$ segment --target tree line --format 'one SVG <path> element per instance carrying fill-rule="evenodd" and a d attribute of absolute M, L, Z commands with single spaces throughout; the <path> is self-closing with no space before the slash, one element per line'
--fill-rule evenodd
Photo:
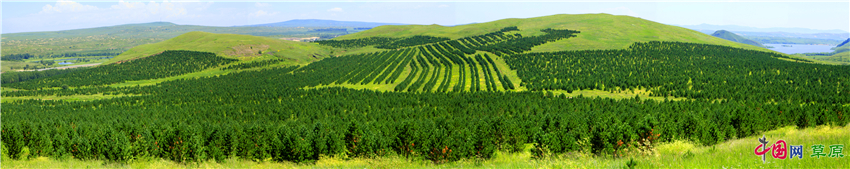
<path fill-rule="evenodd" d="M 850 83 L 850 67 L 844 66 L 798 63 L 776 59 L 778 54 L 714 45 L 678 42 L 661 42 L 656 41 L 635 43 L 629 49 L 619 50 L 597 50 L 533 53 L 514 55 L 504 57 L 511 69 L 516 69 L 518 75 L 523 81 L 520 85 L 532 90 L 565 90 L 569 92 L 580 90 L 602 90 L 614 92 L 643 89 L 651 92 L 650 96 L 669 97 L 682 97 L 696 99 L 710 99 L 757 100 L 773 102 L 785 102 L 789 101 L 831 103 L 850 103 L 850 88 L 846 84 Z"/>

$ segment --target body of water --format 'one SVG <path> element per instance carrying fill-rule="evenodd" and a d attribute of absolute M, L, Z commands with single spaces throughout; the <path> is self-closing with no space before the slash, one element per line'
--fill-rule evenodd
<path fill-rule="evenodd" d="M 791 44 L 764 44 L 764 46 L 771 46 L 774 48 L 767 48 L 778 52 L 789 54 L 802 53 L 813 53 L 828 52 L 832 52 L 831 48 L 836 47 L 833 45 L 811 45 Z"/>
<path fill-rule="evenodd" d="M 75 58 L 61 59 L 57 59 L 53 61 L 60 61 L 71 60 L 86 59 L 94 60 L 99 59 L 109 59 L 114 57 L 101 57 L 97 58 Z"/>
<path fill-rule="evenodd" d="M 74 64 L 71 62 L 60 62 L 56 64 L 63 65 Z"/>

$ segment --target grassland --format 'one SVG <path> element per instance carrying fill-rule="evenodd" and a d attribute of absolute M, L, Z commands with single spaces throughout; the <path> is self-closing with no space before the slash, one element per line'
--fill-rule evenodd
<path fill-rule="evenodd" d="M 809 156 L 813 153 L 810 146 L 817 144 L 826 145 L 840 144 L 847 145 L 850 141 L 850 126 L 826 125 L 803 129 L 790 126 L 764 132 L 761 134 L 771 142 L 781 139 L 792 145 L 804 145 L 804 159 L 789 159 L 781 160 L 768 157 L 764 163 L 760 157 L 753 154 L 753 150 L 759 144 L 757 140 L 760 136 L 734 139 L 714 145 L 702 146 L 683 140 L 656 144 L 651 151 L 642 152 L 634 151 L 621 158 L 602 157 L 582 152 L 569 153 L 565 155 L 545 158 L 533 158 L 530 152 L 531 145 L 527 145 L 524 151 L 515 153 L 497 152 L 493 158 L 484 160 L 480 159 L 469 159 L 441 164 L 437 164 L 421 159 L 411 159 L 397 156 L 366 158 L 323 157 L 313 163 L 301 163 L 261 161 L 260 162 L 234 158 L 230 158 L 220 163 L 209 161 L 197 163 L 176 163 L 168 160 L 144 158 L 124 163 L 118 163 L 99 160 L 83 160 L 62 158 L 30 157 L 23 160 L 10 160 L 4 152 L 2 159 L 4 167 L 13 168 L 624 168 L 630 160 L 635 160 L 637 168 L 799 168 L 843 168 L 850 167 L 850 159 L 847 154 L 842 158 L 831 158 L 827 157 L 813 158 Z"/>
<path fill-rule="evenodd" d="M 0 71 L 4 72 L 14 70 L 11 68 L 20 69 L 28 65 L 30 66 L 28 67 L 38 67 L 43 66 L 43 65 L 39 63 L 35 63 L 20 61 L 0 61 Z"/>
<path fill-rule="evenodd" d="M 272 54 L 281 58 L 290 59 L 294 63 L 308 63 L 328 56 L 327 49 L 328 48 L 310 43 L 287 41 L 271 38 L 246 35 L 228 34 L 218 34 L 203 32 L 190 32 L 162 42 L 137 46 L 104 63 L 106 64 L 113 63 L 125 60 L 149 56 L 167 50 L 189 50 L 215 53 L 220 56 L 235 58 L 258 56 L 262 55 L 260 52 Z"/>
<path fill-rule="evenodd" d="M 72 57 L 71 59 L 75 58 L 78 60 L 61 60 L 64 59 L 70 59 L 68 58 L 57 58 L 31 59 L 27 59 L 20 61 L 2 61 L 3 66 L 2 67 L 4 72 L 7 71 L 18 71 L 23 70 L 24 66 L 29 65 L 29 70 L 39 69 L 46 68 L 61 67 L 82 65 L 98 63 L 101 63 L 109 59 L 102 56 L 87 56 L 85 57 Z M 39 63 L 41 61 L 53 61 L 56 63 L 49 66 Z M 62 65 L 58 64 L 64 61 L 72 62 L 72 64 L 66 64 Z"/>
<path fill-rule="evenodd" d="M 416 35 L 423 35 L 452 38 L 452 39 L 492 32 L 508 26 L 516 26 L 521 30 L 517 32 L 525 36 L 542 35 L 543 33 L 538 31 L 546 28 L 559 29 L 568 29 L 581 31 L 576 37 L 548 43 L 532 48 L 532 52 L 547 52 L 569 50 L 620 49 L 624 49 L 635 42 L 658 41 L 674 41 L 713 44 L 770 52 L 774 52 L 764 48 L 734 42 L 715 37 L 696 31 L 680 27 L 667 25 L 635 17 L 605 14 L 561 14 L 547 16 L 521 19 L 511 18 L 488 22 L 448 27 L 437 25 L 390 25 L 382 26 L 361 32 L 346 35 L 334 38 L 338 40 L 371 37 L 406 37 Z"/>

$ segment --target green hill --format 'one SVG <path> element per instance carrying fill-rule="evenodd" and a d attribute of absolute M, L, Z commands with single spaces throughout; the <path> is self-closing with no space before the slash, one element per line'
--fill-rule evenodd
<path fill-rule="evenodd" d="M 849 38 L 840 44 L 835 47 L 843 47 L 850 46 L 850 44 L 847 43 L 850 42 L 850 38 Z"/>
<path fill-rule="evenodd" d="M 328 56 L 328 47 L 321 46 L 311 43 L 289 41 L 265 37 L 247 35 L 227 34 L 219 34 L 203 32 L 191 32 L 157 43 L 141 45 L 133 48 L 110 60 L 103 64 L 107 64 L 136 58 L 149 56 L 167 50 L 191 50 L 196 51 L 211 52 L 221 56 L 233 58 L 259 56 L 261 51 L 264 54 L 270 54 L 281 58 L 288 59 L 296 64 L 308 63 L 322 58 Z"/>
<path fill-rule="evenodd" d="M 731 41 L 736 42 L 747 44 L 760 47 L 765 47 L 761 43 L 748 39 L 745 38 L 728 31 L 724 30 L 719 30 L 714 33 L 711 35 L 717 37 Z"/>
<path fill-rule="evenodd" d="M 110 61 L 114 63 L 53 76 L 3 84 L 3 104 L 2 159 L 58 158 L 94 159 L 120 163 L 152 158 L 184 164 L 242 159 L 268 164 L 280 162 L 308 166 L 322 158 L 404 158 L 398 164 L 421 163 L 436 168 L 451 162 L 482 161 L 507 157 L 501 153 L 522 152 L 539 160 L 580 157 L 639 158 L 649 152 L 666 152 L 659 143 L 684 141 L 697 146 L 723 146 L 725 141 L 736 138 L 753 138 L 781 126 L 809 127 L 849 124 L 850 94 L 850 66 L 802 63 L 808 61 L 695 32 L 628 17 L 605 15 L 556 15 L 560 17 L 592 18 L 583 21 L 565 22 L 550 17 L 540 21 L 545 26 L 533 26 L 533 21 L 509 20 L 522 25 L 486 23 L 447 33 L 456 26 L 419 37 L 402 32 L 389 37 L 368 37 L 300 43 L 255 36 L 191 32 L 159 43 L 139 46 Z M 843 167 L 848 158 L 820 159 L 806 157 L 809 161 L 772 161 L 776 166 Z M 736 159 L 731 162 L 746 167 L 765 163 L 752 155 L 747 162 Z M 676 148 L 674 158 L 689 160 L 704 152 L 682 153 Z M 702 42 L 641 41 L 661 37 Z M 840 139 L 818 138 L 817 144 L 836 145 Z M 276 61 L 288 59 L 298 63 L 318 60 L 302 65 L 282 65 Z M 335 57 L 312 57 L 325 52 Z M 790 140 L 789 145 L 812 142 Z M 616 45 L 636 41 L 623 49 Z M 736 149 L 730 154 L 753 151 Z M 569 23 L 587 26 L 570 28 Z M 568 50 L 578 48 L 610 50 Z M 165 51 L 176 49 L 205 51 Z"/>
<path fill-rule="evenodd" d="M 612 49 L 625 49 L 635 42 L 658 41 L 672 41 L 714 44 L 770 52 L 774 52 L 764 48 L 732 42 L 681 27 L 667 25 L 635 17 L 605 14 L 561 14 L 548 16 L 520 19 L 505 19 L 489 22 L 447 27 L 438 25 L 387 25 L 356 33 L 333 38 L 337 40 L 354 39 L 370 37 L 407 37 L 417 35 L 424 35 L 440 37 L 446 37 L 454 39 L 474 35 L 479 35 L 495 31 L 508 26 L 517 26 L 523 36 L 531 36 L 543 34 L 540 30 L 548 28 L 577 30 L 582 32 L 577 37 L 548 43 L 533 48 L 530 52 L 546 52 L 572 50 Z"/>
<path fill-rule="evenodd" d="M 826 61 L 825 63 L 840 64 L 846 65 L 850 63 L 850 42 L 850 38 L 842 43 L 835 47 L 831 48 L 833 50 L 832 52 L 814 53 L 806 53 L 801 55 L 817 60 Z"/>
<path fill-rule="evenodd" d="M 182 25 L 166 22 L 155 22 L 151 23 L 131 24 L 91 28 L 56 31 L 14 33 L 2 34 L 2 45 L 4 61 L 8 61 L 10 55 L 19 55 L 26 54 L 34 57 L 23 62 L 31 62 L 35 60 L 74 57 L 99 56 L 113 56 L 118 55 L 136 46 L 164 41 L 192 31 L 199 31 L 217 33 L 239 34 L 277 38 L 284 37 L 323 37 L 339 35 L 360 31 L 351 27 L 342 27 L 347 31 L 321 31 L 317 28 L 328 28 L 325 27 L 223 27 L 188 25 Z M 7 72 L 12 64 L 2 64 L 2 70 Z"/>

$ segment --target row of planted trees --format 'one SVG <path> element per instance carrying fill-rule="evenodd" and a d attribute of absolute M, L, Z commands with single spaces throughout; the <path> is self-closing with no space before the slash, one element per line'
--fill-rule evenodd
<path fill-rule="evenodd" d="M 850 111 L 846 106 L 818 103 L 801 106 L 797 103 L 763 103 L 752 101 L 658 101 L 635 99 L 620 100 L 577 97 L 571 98 L 539 92 L 404 93 L 334 88 L 303 90 L 286 84 L 302 79 L 294 78 L 277 82 L 246 77 L 266 77 L 248 72 L 214 78 L 178 81 L 149 88 L 154 92 L 149 95 L 82 102 L 46 101 L 29 100 L 4 103 L 2 131 L 2 142 L 11 158 L 18 158 L 24 146 L 34 155 L 52 157 L 68 156 L 73 158 L 124 161 L 147 156 L 168 159 L 180 162 L 190 161 L 219 160 L 230 157 L 258 160 L 293 161 L 298 162 L 315 160 L 322 155 L 332 156 L 365 157 L 385 156 L 393 154 L 442 162 L 470 158 L 489 158 L 496 151 L 519 151 L 526 143 L 534 143 L 536 156 L 574 151 L 588 151 L 602 155 L 617 155 L 624 149 L 649 145 L 653 142 L 685 139 L 708 145 L 733 138 L 749 136 L 781 126 L 794 125 L 802 127 L 827 124 L 845 124 L 849 122 L 843 113 Z"/>
<path fill-rule="evenodd" d="M 521 85 L 531 90 L 565 90 L 569 92 L 580 90 L 602 90 L 614 92 L 642 89 L 649 91 L 651 96 L 666 97 L 681 97 L 699 99 L 759 100 L 773 102 L 785 102 L 790 101 L 832 103 L 850 103 L 850 88 L 845 84 L 850 84 L 850 67 L 844 66 L 798 63 L 780 60 L 775 58 L 777 54 L 715 45 L 675 42 L 648 42 L 633 44 L 628 50 L 599 50 L 534 53 L 506 56 L 505 60 L 512 69 L 516 69 L 518 75 L 523 81 Z"/>

